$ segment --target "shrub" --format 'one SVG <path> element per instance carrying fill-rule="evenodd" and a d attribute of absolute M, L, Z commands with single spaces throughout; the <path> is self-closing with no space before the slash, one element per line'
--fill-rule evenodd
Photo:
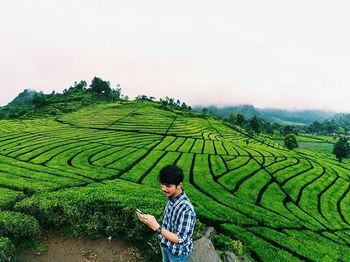
<path fill-rule="evenodd" d="M 8 262 L 15 261 L 14 254 L 15 250 L 14 246 L 11 241 L 7 238 L 0 237 L 0 261 L 3 262 Z"/>
<path fill-rule="evenodd" d="M 43 226 L 71 233 L 76 236 L 81 234 L 85 234 L 93 238 L 98 238 L 102 236 L 111 236 L 114 238 L 122 238 L 150 244 L 154 248 L 158 248 L 158 244 L 154 232 L 144 225 L 135 215 L 135 209 L 140 208 L 145 212 L 153 215 L 160 220 L 165 202 L 164 198 L 159 194 L 159 190 L 126 182 L 117 181 L 103 185 L 91 185 L 84 188 L 74 188 L 57 192 L 37 194 L 30 198 L 23 200 L 16 205 L 16 209 L 28 214 L 35 216 Z"/>
<path fill-rule="evenodd" d="M 9 238 L 16 243 L 24 240 L 35 239 L 39 239 L 40 235 L 40 228 L 37 220 L 31 216 L 25 215 L 15 212 L 0 212 L 0 236 L 8 237 Z"/>
<path fill-rule="evenodd" d="M 296 138 L 295 135 L 291 134 L 289 134 L 285 136 L 284 140 L 284 144 L 287 149 L 291 150 L 295 148 L 298 148 L 299 146 Z"/>
<path fill-rule="evenodd" d="M 15 204 L 17 202 L 25 197 L 25 195 L 21 192 L 16 191 L 8 189 L 2 188 L 0 188 L 0 210 L 11 209 Z"/>
<path fill-rule="evenodd" d="M 242 243 L 238 240 L 234 240 L 227 236 L 222 234 L 218 234 L 213 240 L 213 243 L 216 249 L 223 251 L 231 251 L 238 255 L 242 255 L 244 251 L 244 248 Z"/>
<path fill-rule="evenodd" d="M 22 212 L 35 216 L 44 227 L 51 228 L 76 236 L 83 234 L 87 235 L 92 238 L 99 238 L 103 236 L 126 239 L 145 245 L 154 252 L 159 252 L 159 245 L 156 234 L 139 220 L 135 214 L 135 209 L 138 208 L 146 213 L 154 215 L 160 223 L 166 200 L 157 189 L 139 185 L 123 181 L 113 181 L 106 184 L 95 184 L 82 188 L 73 188 L 56 192 L 37 194 L 20 202 L 16 205 L 16 209 Z M 197 219 L 196 224 L 195 233 L 203 227 L 203 226 Z"/>

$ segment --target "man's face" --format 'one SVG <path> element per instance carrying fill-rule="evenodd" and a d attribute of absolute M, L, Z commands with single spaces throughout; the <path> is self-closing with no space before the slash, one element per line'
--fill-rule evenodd
<path fill-rule="evenodd" d="M 161 184 L 161 189 L 163 193 L 166 197 L 171 197 L 176 193 L 178 188 L 177 187 L 175 184 Z"/>

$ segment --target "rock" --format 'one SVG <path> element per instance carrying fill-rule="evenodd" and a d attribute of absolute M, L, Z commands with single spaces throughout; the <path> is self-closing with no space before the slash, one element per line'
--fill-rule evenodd
<path fill-rule="evenodd" d="M 200 232 L 198 233 L 197 238 L 198 239 L 204 236 L 205 237 L 208 239 L 212 240 L 217 234 L 217 233 L 214 227 L 208 227 L 206 228 Z"/>
<path fill-rule="evenodd" d="M 211 241 L 207 238 L 203 236 L 203 237 L 193 242 L 193 251 L 190 256 L 190 262 L 221 262 L 221 260 L 217 254 L 215 249 Z"/>
<path fill-rule="evenodd" d="M 235 254 L 231 251 L 226 251 L 222 253 L 221 256 L 222 262 L 237 262 L 238 260 Z"/>
<path fill-rule="evenodd" d="M 217 235 L 217 233 L 214 227 L 209 227 L 205 229 L 204 234 L 205 237 L 211 240 Z"/>

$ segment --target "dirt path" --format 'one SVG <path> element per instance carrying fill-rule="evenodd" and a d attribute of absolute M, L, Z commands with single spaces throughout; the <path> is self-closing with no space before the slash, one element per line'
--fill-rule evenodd
<path fill-rule="evenodd" d="M 49 233 L 46 238 L 45 242 L 48 247 L 47 253 L 43 255 L 35 255 L 29 250 L 18 250 L 16 255 L 18 262 L 53 262 L 51 261 L 60 262 L 98 262 L 131 261 L 129 262 L 138 261 L 143 261 L 143 257 L 141 251 L 134 247 L 122 241 L 114 240 L 109 241 L 108 239 L 96 240 L 86 239 L 88 238 L 75 239 L 53 233 Z"/>

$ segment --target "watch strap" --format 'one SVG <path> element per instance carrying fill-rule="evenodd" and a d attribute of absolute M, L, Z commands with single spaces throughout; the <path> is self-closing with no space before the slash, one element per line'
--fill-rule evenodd
<path fill-rule="evenodd" d="M 162 226 L 159 226 L 155 231 L 156 233 L 161 234 Z"/>

